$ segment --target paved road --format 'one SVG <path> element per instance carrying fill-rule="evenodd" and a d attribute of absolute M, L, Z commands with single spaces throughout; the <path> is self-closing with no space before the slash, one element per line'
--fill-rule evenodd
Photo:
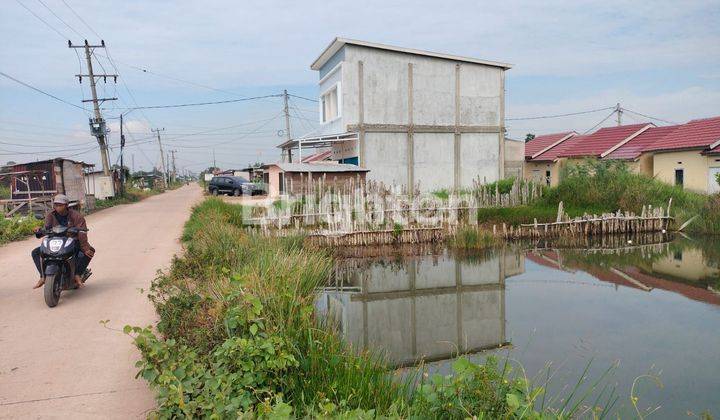
<path fill-rule="evenodd" d="M 38 277 L 29 255 L 38 242 L 35 238 L 0 247 L 0 418 L 143 418 L 154 405 L 152 394 L 143 381 L 134 379 L 138 355 L 129 338 L 120 331 L 125 324 L 150 325 L 155 319 L 154 309 L 140 289 L 147 289 L 157 270 L 168 266 L 173 255 L 180 251 L 178 239 L 191 208 L 201 197 L 201 188 L 193 185 L 146 199 L 139 203 L 115 207 L 88 216 L 89 238 L 97 253 L 91 264 L 93 275 L 82 290 L 64 292 L 57 307 L 50 309 L 44 303 L 42 289 L 31 290 Z M 110 320 L 106 327 L 100 324 L 100 320 Z"/>

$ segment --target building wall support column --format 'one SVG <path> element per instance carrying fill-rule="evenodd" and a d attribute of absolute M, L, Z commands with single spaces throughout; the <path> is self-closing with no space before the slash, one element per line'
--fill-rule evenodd
<path fill-rule="evenodd" d="M 360 167 L 366 167 L 365 148 L 365 138 L 364 115 L 364 79 L 363 62 L 361 59 L 358 63 L 358 123 L 359 127 L 358 136 L 358 163 Z"/>
<path fill-rule="evenodd" d="M 460 64 L 458 63 L 455 67 L 455 120 L 454 143 L 454 188 L 456 191 L 460 189 L 461 185 L 461 136 L 459 128 L 460 124 Z"/>
<path fill-rule="evenodd" d="M 500 104 L 499 120 L 498 124 L 500 128 L 500 131 L 498 135 L 499 142 L 498 157 L 498 163 L 499 167 L 498 172 L 498 180 L 505 178 L 505 172 L 504 168 L 505 164 L 505 93 L 505 71 L 501 71 L 500 96 Z"/>
<path fill-rule="evenodd" d="M 408 190 L 411 198 L 414 194 L 414 127 L 413 108 L 414 104 L 413 97 L 413 64 L 408 62 L 408 125 L 406 149 L 407 171 L 407 180 Z"/>

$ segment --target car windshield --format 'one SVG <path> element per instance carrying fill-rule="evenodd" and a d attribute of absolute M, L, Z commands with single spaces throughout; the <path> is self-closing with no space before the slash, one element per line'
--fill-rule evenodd
<path fill-rule="evenodd" d="M 237 181 L 242 183 L 246 183 L 249 182 L 248 180 L 242 177 L 238 176 L 232 178 Z"/>

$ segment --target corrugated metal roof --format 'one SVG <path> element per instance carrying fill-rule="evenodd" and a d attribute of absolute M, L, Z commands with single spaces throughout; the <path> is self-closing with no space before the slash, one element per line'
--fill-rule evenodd
<path fill-rule="evenodd" d="M 535 162 L 555 161 L 561 154 L 578 143 L 582 142 L 590 136 L 580 135 L 576 135 L 569 138 L 558 145 L 529 160 Z"/>
<path fill-rule="evenodd" d="M 511 64 L 474 58 L 447 54 L 420 50 L 393 46 L 383 44 L 344 38 L 336 37 L 311 65 L 311 70 L 318 70 L 338 51 L 345 45 L 348 44 L 409 54 L 433 57 L 455 61 L 466 62 L 485 65 L 507 69 L 513 68 Z"/>
<path fill-rule="evenodd" d="M 679 128 L 679 125 L 672 125 L 674 126 L 652 127 L 618 148 L 606 156 L 605 159 L 636 159 L 644 152 L 652 148 L 656 142 Z"/>
<path fill-rule="evenodd" d="M 332 172 L 336 173 L 343 172 L 367 172 L 370 170 L 351 164 L 327 163 L 275 163 L 273 164 L 264 165 L 267 167 L 272 166 L 278 166 L 283 172 Z"/>
<path fill-rule="evenodd" d="M 322 151 L 306 157 L 302 159 L 302 163 L 316 162 L 326 160 L 332 155 L 332 151 L 330 150 L 326 150 L 328 151 Z"/>
<path fill-rule="evenodd" d="M 637 124 L 603 128 L 588 136 L 582 141 L 573 143 L 573 146 L 568 148 L 558 155 L 561 157 L 576 157 L 599 156 L 604 152 L 641 130 L 648 126 L 652 127 L 652 124 L 641 123 L 643 124 Z"/>
<path fill-rule="evenodd" d="M 715 117 L 711 118 L 701 119 L 691 121 L 678 127 L 678 129 L 659 140 L 652 146 L 652 150 L 658 151 L 663 150 L 702 148 L 708 148 L 720 140 L 720 117 Z"/>
<path fill-rule="evenodd" d="M 563 141 L 572 136 L 578 134 L 572 131 L 557 133 L 541 135 L 537 136 L 525 144 L 525 157 L 529 158 L 549 147 L 553 146 L 555 144 Z"/>

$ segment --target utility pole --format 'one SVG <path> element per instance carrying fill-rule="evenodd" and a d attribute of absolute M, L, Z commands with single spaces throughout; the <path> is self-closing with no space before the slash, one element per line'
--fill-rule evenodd
<path fill-rule="evenodd" d="M 151 129 L 151 132 L 157 133 L 157 139 L 159 147 L 161 160 L 161 171 L 163 175 L 163 185 L 166 190 L 168 186 L 168 182 L 166 178 L 166 171 L 165 156 L 163 151 L 161 139 L 160 132 L 166 130 L 163 128 Z"/>
<path fill-rule="evenodd" d="M 123 131 L 123 115 L 121 112 L 120 117 L 120 179 L 121 183 L 120 185 L 121 193 L 124 197 L 125 187 L 125 174 L 124 161 L 124 157 L 125 137 Z"/>
<path fill-rule="evenodd" d="M 216 169 L 217 169 L 215 154 L 215 149 L 213 149 L 213 168 Z"/>
<path fill-rule="evenodd" d="M 620 103 L 617 103 L 616 106 L 617 121 L 617 125 L 620 126 L 622 125 L 622 116 L 623 110 L 620 105 Z"/>
<path fill-rule="evenodd" d="M 176 165 L 175 154 L 177 151 L 178 150 L 172 150 L 170 151 L 172 158 L 172 179 L 171 177 L 172 182 L 175 182 L 176 181 L 177 173 Z"/>
<path fill-rule="evenodd" d="M 290 124 L 289 106 L 288 103 L 289 99 L 287 90 L 285 89 L 283 92 L 284 104 L 285 126 L 285 132 L 287 141 L 291 141 Z M 287 154 L 288 162 L 291 162 L 291 155 L 288 148 Z M 300 157 L 302 153 L 299 146 L 299 151 Z"/>
<path fill-rule="evenodd" d="M 109 154 L 106 136 L 106 124 L 100 112 L 100 104 L 106 101 L 113 100 L 117 100 L 117 98 L 98 98 L 96 88 L 96 78 L 102 77 L 106 84 L 107 78 L 111 76 L 116 84 L 118 74 L 95 74 L 93 71 L 91 56 L 95 48 L 105 48 L 104 40 L 101 40 L 101 45 L 90 45 L 86 39 L 83 45 L 74 45 L 68 39 L 68 47 L 72 49 L 84 49 L 86 58 L 87 68 L 88 74 L 77 74 L 80 83 L 82 83 L 82 78 L 87 76 L 90 80 L 92 99 L 88 100 L 84 100 L 81 102 L 93 102 L 94 112 L 95 117 L 90 119 L 90 127 L 92 135 L 97 138 L 100 149 L 104 175 L 109 177 L 110 173 Z"/>
<path fill-rule="evenodd" d="M 134 173 L 135 171 L 134 152 L 132 155 L 131 153 L 131 173 Z"/>

